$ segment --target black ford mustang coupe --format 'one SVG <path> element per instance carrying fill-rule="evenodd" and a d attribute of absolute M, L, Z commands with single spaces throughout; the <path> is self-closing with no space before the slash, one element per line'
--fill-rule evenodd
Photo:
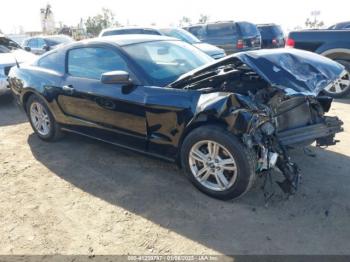
<path fill-rule="evenodd" d="M 63 132 L 72 132 L 176 162 L 185 170 L 190 180 L 198 189 L 215 198 L 228 199 L 239 197 L 250 188 L 257 174 L 267 175 L 273 167 L 281 171 L 286 179 L 279 184 L 284 191 L 293 193 L 296 189 L 300 175 L 298 167 L 288 157 L 288 149 L 297 145 L 309 144 L 315 141 L 320 146 L 335 145 L 334 135 L 342 130 L 342 122 L 336 117 L 325 116 L 331 105 L 332 99 L 321 94 L 323 89 L 340 81 L 346 72 L 342 66 L 326 58 L 304 51 L 283 49 L 243 52 L 215 61 L 191 45 L 175 39 L 161 36 L 133 35 L 100 38 L 74 43 L 49 52 L 32 63 L 11 68 L 9 81 L 13 93 L 26 112 L 34 131 L 42 140 L 52 141 L 60 137 Z"/>

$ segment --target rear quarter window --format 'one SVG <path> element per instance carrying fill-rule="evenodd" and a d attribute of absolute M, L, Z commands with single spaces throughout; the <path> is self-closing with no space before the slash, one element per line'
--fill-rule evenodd
<path fill-rule="evenodd" d="M 215 37 L 226 36 L 230 36 L 236 34 L 236 27 L 234 23 L 219 23 L 217 24 L 209 24 L 207 27 L 207 35 L 210 36 Z"/>
<path fill-rule="evenodd" d="M 62 74 L 64 73 L 64 63 L 63 59 L 59 56 L 58 52 L 54 52 L 47 55 L 46 55 L 39 60 L 37 64 L 38 64 L 39 67 L 52 70 Z"/>
<path fill-rule="evenodd" d="M 251 23 L 245 22 L 240 22 L 236 24 L 239 26 L 241 33 L 243 37 L 247 37 L 256 36 L 260 34 L 258 30 L 256 25 Z"/>

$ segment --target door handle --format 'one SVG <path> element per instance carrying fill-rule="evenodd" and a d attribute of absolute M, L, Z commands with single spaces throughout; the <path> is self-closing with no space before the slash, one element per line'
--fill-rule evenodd
<path fill-rule="evenodd" d="M 63 91 L 67 93 L 72 94 L 74 91 L 74 87 L 70 85 L 64 85 L 62 88 Z"/>

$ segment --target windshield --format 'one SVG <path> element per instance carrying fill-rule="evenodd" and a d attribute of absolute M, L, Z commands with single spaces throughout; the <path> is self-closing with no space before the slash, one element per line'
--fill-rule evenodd
<path fill-rule="evenodd" d="M 165 86 L 174 81 L 183 74 L 212 61 L 212 58 L 193 46 L 181 41 L 153 41 L 155 42 L 150 42 L 135 44 L 122 47 L 128 54 L 143 70 L 153 85 L 160 86 Z"/>
<path fill-rule="evenodd" d="M 21 47 L 15 42 L 5 37 L 0 37 L 0 53 L 8 53 L 12 51 L 12 50 L 21 49 Z"/>
<path fill-rule="evenodd" d="M 67 36 L 52 36 L 45 39 L 51 44 L 49 45 L 55 45 L 69 43 L 74 41 L 73 39 Z"/>
<path fill-rule="evenodd" d="M 248 37 L 255 36 L 259 35 L 259 32 L 257 28 L 254 24 L 246 22 L 240 22 L 236 24 L 238 24 L 242 34 L 244 37 Z"/>
<path fill-rule="evenodd" d="M 183 29 L 162 29 L 164 30 L 160 30 L 167 36 L 174 37 L 181 40 L 186 42 L 190 44 L 200 43 L 201 41 L 196 37 L 194 35 Z"/>

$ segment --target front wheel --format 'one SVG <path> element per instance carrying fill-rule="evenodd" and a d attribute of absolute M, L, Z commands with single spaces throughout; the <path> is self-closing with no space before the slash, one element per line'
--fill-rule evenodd
<path fill-rule="evenodd" d="M 181 154 L 182 164 L 190 181 L 201 191 L 212 197 L 224 200 L 237 198 L 247 192 L 253 183 L 255 176 L 255 160 L 254 156 L 240 141 L 236 136 L 219 126 L 211 125 L 198 128 L 191 132 L 185 139 L 182 147 Z"/>

